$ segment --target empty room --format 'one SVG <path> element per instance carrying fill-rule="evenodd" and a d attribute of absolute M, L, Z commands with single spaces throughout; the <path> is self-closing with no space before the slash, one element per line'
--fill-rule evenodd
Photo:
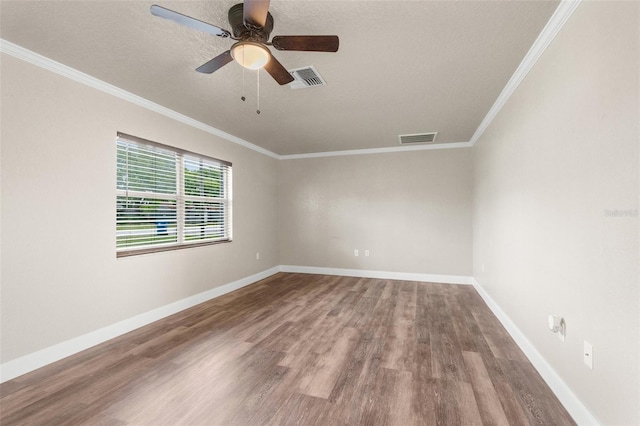
<path fill-rule="evenodd" d="M 536 0 L 463 1 L 200 0 L 196 1 L 0 0 L 0 425 L 640 425 L 640 1 Z"/>

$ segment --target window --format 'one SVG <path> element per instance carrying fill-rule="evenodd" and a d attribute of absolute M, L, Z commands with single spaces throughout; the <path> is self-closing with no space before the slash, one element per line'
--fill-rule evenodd
<path fill-rule="evenodd" d="M 199 155 L 135 137 L 118 133 L 116 144 L 117 151 L 116 226 L 117 257 L 231 241 L 231 207 L 232 170 L 231 163 Z"/>

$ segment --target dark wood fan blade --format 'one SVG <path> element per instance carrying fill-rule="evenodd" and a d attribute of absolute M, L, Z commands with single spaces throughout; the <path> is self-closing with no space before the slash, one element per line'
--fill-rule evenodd
<path fill-rule="evenodd" d="M 173 21 L 181 25 L 221 37 L 230 37 L 230 32 L 226 30 L 213 25 L 162 7 L 157 5 L 152 5 L 150 10 L 153 15 Z"/>
<path fill-rule="evenodd" d="M 233 61 L 233 57 L 231 55 L 229 50 L 212 59 L 199 67 L 195 70 L 201 73 L 205 73 L 210 74 L 232 61 Z"/>
<path fill-rule="evenodd" d="M 293 81 L 294 79 L 293 77 L 281 63 L 272 55 L 271 55 L 270 59 L 264 67 L 265 70 L 281 85 L 287 84 Z"/>
<path fill-rule="evenodd" d="M 244 21 L 257 26 L 264 27 L 266 22 L 268 10 L 270 4 L 270 0 L 245 0 L 243 8 L 243 17 Z"/>
<path fill-rule="evenodd" d="M 337 52 L 339 47 L 339 40 L 338 36 L 332 35 L 326 36 L 277 36 L 272 39 L 272 44 L 277 50 L 294 51 L 307 51 L 330 52 Z"/>

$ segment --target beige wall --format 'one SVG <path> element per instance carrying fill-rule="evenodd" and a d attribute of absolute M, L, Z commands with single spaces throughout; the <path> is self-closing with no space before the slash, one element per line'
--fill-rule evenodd
<path fill-rule="evenodd" d="M 639 238 L 639 78 L 640 2 L 583 2 L 473 149 L 475 158 L 474 197 L 474 276 L 529 339 L 602 424 L 640 424 L 640 381 Z M 547 329 L 547 314 L 563 315 L 567 323 L 567 337 L 564 343 Z M 594 370 L 589 370 L 582 362 L 583 340 L 594 344 Z"/>
<path fill-rule="evenodd" d="M 181 299 L 248 276 L 278 265 L 277 240 L 277 160 L 239 146 L 9 56 L 2 54 L 1 127 L 2 242 L 1 361 L 5 362 Z M 115 138 L 117 130 L 123 132 L 233 162 L 234 203 L 234 239 L 232 243 L 118 259 L 115 255 Z M 261 260 L 255 260 L 255 251 L 261 251 Z"/>
<path fill-rule="evenodd" d="M 280 263 L 289 265 L 467 276 L 471 275 L 472 250 L 471 191 L 472 186 L 471 151 L 468 147 L 456 149 L 288 160 L 280 161 Z M 354 249 L 359 249 L 360 257 L 354 257 Z M 369 258 L 364 256 L 365 249 L 370 251 Z"/>
<path fill-rule="evenodd" d="M 638 424 L 640 391 L 639 188 L 639 17 L 640 3 L 583 2 L 474 148 L 278 161 L 2 54 L 1 145 L 1 363 L 280 264 L 449 275 L 473 275 L 599 420 L 605 424 Z M 128 133 L 234 162 L 234 243 L 120 259 L 115 258 L 115 132 Z M 564 344 L 547 329 L 546 318 L 551 312 L 565 317 L 569 330 Z M 594 371 L 582 365 L 582 340 L 594 345 Z"/>

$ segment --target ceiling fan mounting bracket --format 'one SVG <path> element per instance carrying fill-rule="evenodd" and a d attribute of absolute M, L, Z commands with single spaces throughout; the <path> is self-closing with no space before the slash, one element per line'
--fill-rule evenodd
<path fill-rule="evenodd" d="M 274 25 L 274 20 L 272 15 L 268 12 L 264 27 L 245 21 L 243 16 L 244 10 L 244 3 L 240 3 L 233 6 L 229 9 L 228 18 L 232 33 L 236 39 L 253 41 L 261 43 L 266 43 L 268 40 Z"/>

